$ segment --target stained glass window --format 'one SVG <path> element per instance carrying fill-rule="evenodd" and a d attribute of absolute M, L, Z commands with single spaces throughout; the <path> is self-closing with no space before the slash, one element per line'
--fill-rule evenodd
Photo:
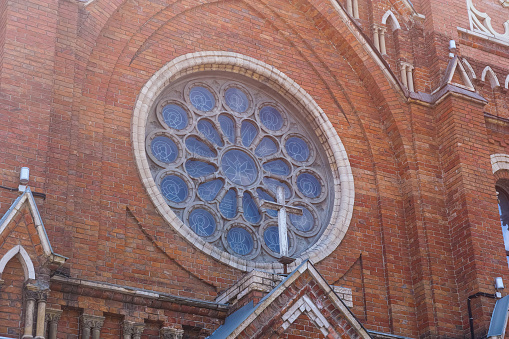
<path fill-rule="evenodd" d="M 188 117 L 186 112 L 181 106 L 174 104 L 169 104 L 164 107 L 162 111 L 162 115 L 165 122 L 168 126 L 174 129 L 181 130 L 187 127 L 188 123 Z"/>
<path fill-rule="evenodd" d="M 163 194 L 167 199 L 173 202 L 179 203 L 184 201 L 188 194 L 188 188 L 184 180 L 177 176 L 173 175 L 169 175 L 164 178 L 161 182 L 160 186 Z"/>
<path fill-rule="evenodd" d="M 269 226 L 264 232 L 264 239 L 265 243 L 269 249 L 276 253 L 280 253 L 279 236 L 279 232 L 278 227 L 273 226 Z"/>
<path fill-rule="evenodd" d="M 288 153 L 294 160 L 303 162 L 308 160 L 310 153 L 309 148 L 306 142 L 300 138 L 296 137 L 290 137 L 286 142 L 285 146 Z"/>
<path fill-rule="evenodd" d="M 308 173 L 303 173 L 298 176 L 297 181 L 297 186 L 300 191 L 307 197 L 312 198 L 316 198 L 320 196 L 321 192 L 321 185 L 317 178 L 313 175 Z"/>
<path fill-rule="evenodd" d="M 190 100 L 193 106 L 197 109 L 201 111 L 209 111 L 213 109 L 215 105 L 215 99 L 213 95 L 209 90 L 205 88 L 200 86 L 196 86 L 191 89 L 189 95 Z"/>
<path fill-rule="evenodd" d="M 243 228 L 236 227 L 229 230 L 227 236 L 227 240 L 230 247 L 234 252 L 240 255 L 246 255 L 250 253 L 253 249 L 253 239 L 251 235 L 248 231 Z"/>
<path fill-rule="evenodd" d="M 283 126 L 284 121 L 282 116 L 280 112 L 275 108 L 270 106 L 264 106 L 260 111 L 260 119 L 263 125 L 265 125 L 269 130 L 276 131 L 280 130 Z"/>
<path fill-rule="evenodd" d="M 174 141 L 169 138 L 162 136 L 158 136 L 153 139 L 151 143 L 151 149 L 154 156 L 160 161 L 165 163 L 169 163 L 173 162 L 177 159 L 178 155 L 178 150 L 177 146 Z"/>
<path fill-rule="evenodd" d="M 248 109 L 249 105 L 249 101 L 246 95 L 242 90 L 235 88 L 229 88 L 225 93 L 225 100 L 227 104 L 230 108 L 236 112 L 241 113 L 245 112 Z"/>
<path fill-rule="evenodd" d="M 287 112 L 300 111 L 280 104 L 277 93 L 268 94 L 262 85 L 251 86 L 247 83 L 238 83 L 227 79 L 204 76 L 195 82 L 191 80 L 169 86 L 164 100 L 170 104 L 162 105 L 158 104 L 154 119 L 147 126 L 148 151 L 154 163 L 151 169 L 159 181 L 159 188 L 169 205 L 181 219 L 196 235 L 212 245 L 246 259 L 264 262 L 275 262 L 279 252 L 279 236 L 277 224 L 278 211 L 261 207 L 263 201 L 275 202 L 278 186 L 284 187 L 285 204 L 302 208 L 303 216 L 288 214 L 289 239 L 293 239 L 296 253 L 300 253 L 316 242 L 316 236 L 326 228 L 332 208 L 333 194 L 330 183 L 331 173 L 327 158 L 311 127 L 295 115 Z M 331 198 L 325 199 L 325 192 L 331 194 Z"/>
<path fill-rule="evenodd" d="M 192 230 L 197 234 L 203 237 L 211 236 L 214 232 L 216 227 L 216 223 L 211 213 L 206 210 L 201 208 L 197 208 L 192 211 L 189 216 L 189 224 Z"/>

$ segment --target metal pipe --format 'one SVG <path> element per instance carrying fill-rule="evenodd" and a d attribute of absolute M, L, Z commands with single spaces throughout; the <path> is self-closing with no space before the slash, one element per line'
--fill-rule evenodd
<path fill-rule="evenodd" d="M 496 295 L 483 292 L 477 292 L 467 298 L 467 304 L 469 320 L 471 339 L 474 339 L 474 325 L 472 312 L 471 305 L 471 300 L 480 296 L 496 299 Z"/>

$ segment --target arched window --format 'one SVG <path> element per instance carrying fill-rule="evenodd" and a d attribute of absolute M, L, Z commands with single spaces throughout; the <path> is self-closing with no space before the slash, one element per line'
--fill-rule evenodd
<path fill-rule="evenodd" d="M 509 195 L 505 190 L 500 187 L 496 187 L 498 199 L 498 204 L 501 223 L 506 253 L 508 256 L 508 265 L 509 263 Z"/>

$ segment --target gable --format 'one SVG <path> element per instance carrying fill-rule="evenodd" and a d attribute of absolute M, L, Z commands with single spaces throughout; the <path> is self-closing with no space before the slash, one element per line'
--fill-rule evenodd
<path fill-rule="evenodd" d="M 307 338 L 371 338 L 364 328 L 309 261 L 305 261 L 291 274 L 267 295 L 255 307 L 252 303 L 243 307 L 228 317 L 224 325 L 214 332 L 209 338 L 276 338 L 295 337 L 291 334 L 295 331 L 299 332 L 304 326 Z"/>
<path fill-rule="evenodd" d="M 29 188 L 16 199 L 8 210 L 0 220 L 0 276 L 11 259 L 17 257 L 21 263 L 24 271 L 25 279 L 35 280 L 39 265 L 54 264 L 59 265 L 64 263 L 67 258 L 58 254 L 54 253 L 48 238 L 34 198 Z"/>

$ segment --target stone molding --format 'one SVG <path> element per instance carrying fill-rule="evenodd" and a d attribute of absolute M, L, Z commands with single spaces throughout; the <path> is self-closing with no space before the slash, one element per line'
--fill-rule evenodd
<path fill-rule="evenodd" d="M 509 155 L 507 154 L 493 154 L 489 157 L 491 157 L 491 161 L 493 174 L 501 170 L 509 170 Z"/>
<path fill-rule="evenodd" d="M 345 304 L 345 305 L 349 307 L 353 307 L 353 300 L 352 289 L 344 287 L 338 286 L 331 286 L 333 290 L 337 295 Z"/>
<path fill-rule="evenodd" d="M 165 65 L 150 78 L 141 90 L 134 108 L 132 123 L 132 138 L 136 162 L 141 178 L 150 198 L 165 220 L 183 237 L 204 253 L 224 263 L 241 270 L 248 271 L 255 268 L 283 272 L 283 266 L 279 263 L 258 263 L 242 259 L 221 250 L 206 242 L 197 235 L 179 219 L 167 204 L 152 177 L 145 151 L 145 129 L 148 114 L 159 94 L 172 82 L 186 75 L 201 71 L 214 70 L 236 73 L 253 78 L 263 77 L 269 80 L 267 85 L 283 95 L 288 100 L 298 107 L 302 107 L 317 123 L 320 129 L 317 134 L 324 134 L 323 148 L 325 148 L 332 170 L 335 199 L 330 222 L 319 240 L 312 246 L 301 254 L 290 268 L 294 268 L 307 259 L 319 262 L 335 250 L 346 234 L 352 217 L 355 193 L 354 189 L 353 176 L 345 149 L 337 133 L 325 113 L 310 96 L 294 81 L 272 66 L 250 57 L 231 52 L 219 51 L 209 51 L 186 54 L 176 58 Z"/>
<path fill-rule="evenodd" d="M 268 293 L 273 289 L 283 280 L 282 276 L 265 272 L 257 271 L 251 271 L 239 280 L 232 286 L 216 298 L 216 301 L 222 303 L 234 304 L 244 296 L 253 291 L 258 291 Z"/>
<path fill-rule="evenodd" d="M 182 339 L 183 337 L 184 331 L 180 329 L 173 328 L 167 327 L 162 327 L 160 331 L 160 338 L 163 339 Z"/>

